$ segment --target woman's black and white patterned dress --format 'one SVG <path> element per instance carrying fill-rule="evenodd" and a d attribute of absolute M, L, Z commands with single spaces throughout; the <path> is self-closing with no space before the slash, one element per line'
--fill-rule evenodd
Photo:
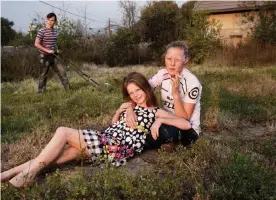
<path fill-rule="evenodd" d="M 125 121 L 126 117 L 126 113 L 124 112 L 120 115 L 120 119 L 108 128 L 101 132 L 94 130 L 83 130 L 84 139 L 87 144 L 87 148 L 93 160 L 97 159 L 98 155 L 103 155 L 103 157 L 117 166 L 124 165 L 127 159 L 133 157 L 136 153 L 140 153 L 143 149 L 145 144 L 146 134 L 150 134 L 150 129 L 152 125 L 155 120 L 155 115 L 158 108 L 150 109 L 145 108 L 140 106 L 137 106 L 133 109 L 137 116 L 138 126 L 134 129 L 128 128 Z"/>

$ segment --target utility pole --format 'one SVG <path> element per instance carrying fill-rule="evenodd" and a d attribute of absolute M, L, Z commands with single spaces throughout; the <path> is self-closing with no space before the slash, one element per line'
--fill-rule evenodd
<path fill-rule="evenodd" d="M 87 15 L 87 5 L 85 5 L 84 8 L 79 10 L 78 8 L 78 10 L 80 14 L 81 15 L 82 15 L 84 20 L 82 22 L 82 26 L 81 30 L 82 36 L 86 37 L 87 38 L 89 34 L 88 31 Z"/>
<path fill-rule="evenodd" d="M 110 19 L 109 17 L 108 26 L 108 34 L 110 38 L 111 35 L 111 24 Z"/>
<path fill-rule="evenodd" d="M 87 39 L 87 16 L 86 18 L 87 12 L 87 6 L 85 6 L 85 16 L 84 14 L 85 22 L 85 35 Z"/>

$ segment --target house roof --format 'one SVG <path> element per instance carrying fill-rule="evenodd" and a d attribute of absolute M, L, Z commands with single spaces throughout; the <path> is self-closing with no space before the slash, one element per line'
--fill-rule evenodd
<path fill-rule="evenodd" d="M 206 10 L 210 10 L 211 12 L 211 14 L 228 13 L 236 12 L 247 11 L 254 9 L 256 5 L 258 6 L 262 4 L 264 2 L 258 1 L 198 1 L 195 3 L 194 10 L 197 11 Z"/>

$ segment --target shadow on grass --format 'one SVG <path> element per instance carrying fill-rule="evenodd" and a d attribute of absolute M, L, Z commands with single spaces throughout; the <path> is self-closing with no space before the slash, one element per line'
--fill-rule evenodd
<path fill-rule="evenodd" d="M 206 113 L 208 109 L 212 104 L 212 96 L 211 89 L 207 84 L 205 85 L 204 85 L 201 97 L 201 114 L 200 118 L 202 126 L 204 123 L 205 125 L 204 121 Z"/>
<path fill-rule="evenodd" d="M 70 83 L 70 90 L 75 91 L 76 91 L 85 87 L 90 87 L 94 89 L 96 87 L 94 87 L 89 83 L 84 80 L 85 81 L 74 83 Z"/>
<path fill-rule="evenodd" d="M 32 127 L 32 120 L 25 116 L 15 116 L 3 117 L 2 115 L 1 120 L 1 142 L 4 143 L 13 143 L 24 135 L 24 133 Z"/>
<path fill-rule="evenodd" d="M 274 104 L 273 106 L 273 101 L 275 104 L 275 97 L 271 96 L 260 96 L 252 98 L 242 95 L 233 94 L 223 88 L 221 88 L 219 94 L 219 98 L 220 100 L 219 105 L 220 109 L 225 111 L 229 111 L 234 114 L 241 120 L 243 119 L 254 123 L 259 123 L 267 121 L 273 120 L 273 115 L 275 118 L 276 109 Z"/>

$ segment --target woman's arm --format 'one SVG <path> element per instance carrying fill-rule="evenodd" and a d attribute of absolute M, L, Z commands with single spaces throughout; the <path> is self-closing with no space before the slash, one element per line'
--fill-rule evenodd
<path fill-rule="evenodd" d="M 187 130 L 187 129 L 191 128 L 191 125 L 189 121 L 183 118 L 179 117 L 178 117 L 167 112 L 165 110 L 159 109 L 156 113 L 156 117 L 161 123 L 174 126 L 178 128 L 183 130 Z"/>
<path fill-rule="evenodd" d="M 151 128 L 151 132 L 153 139 L 155 139 L 156 140 L 159 135 L 159 129 L 162 124 L 165 124 L 177 127 L 178 128 L 183 130 L 187 130 L 191 128 L 191 123 L 183 118 L 177 117 L 163 110 L 159 109 L 156 114 L 156 119 Z"/>
<path fill-rule="evenodd" d="M 131 103 L 131 106 L 126 109 L 126 120 L 127 126 L 134 129 L 137 125 L 137 116 L 134 111 L 135 103 L 131 101 L 132 105 Z"/>
<path fill-rule="evenodd" d="M 175 77 L 177 78 L 172 78 L 172 93 L 174 100 L 174 112 L 175 116 L 183 118 L 187 120 L 189 120 L 191 117 L 195 107 L 195 103 L 187 103 L 182 102 L 181 97 L 180 99 L 179 86 L 179 74 Z"/>
<path fill-rule="evenodd" d="M 127 102 L 122 104 L 121 105 L 117 111 L 116 112 L 112 119 L 112 124 L 118 121 L 122 112 L 126 111 L 127 108 L 131 107 L 131 105 L 132 103 Z"/>
<path fill-rule="evenodd" d="M 195 107 L 195 104 L 189 103 L 183 103 L 180 98 L 180 96 L 175 96 L 174 99 L 174 112 L 176 116 L 183 118 L 187 120 L 189 120 L 191 117 Z"/>

